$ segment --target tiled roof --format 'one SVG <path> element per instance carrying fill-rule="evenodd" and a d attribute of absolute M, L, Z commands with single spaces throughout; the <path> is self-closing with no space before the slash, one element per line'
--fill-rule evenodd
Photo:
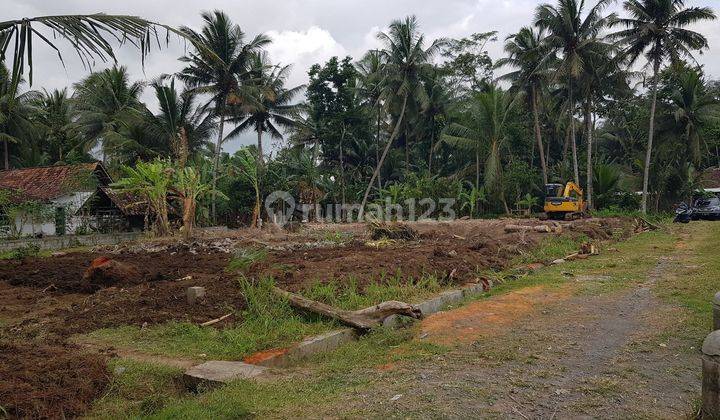
<path fill-rule="evenodd" d="M 108 177 L 100 162 L 95 163 L 59 166 L 37 167 L 0 171 L 0 189 L 10 190 L 15 198 L 25 200 L 49 201 L 74 191 L 91 191 L 95 189 L 95 185 L 89 185 L 91 173 L 97 175 L 97 170 L 101 171 L 103 177 Z"/>
<path fill-rule="evenodd" d="M 117 191 L 109 187 L 99 187 L 108 197 L 126 216 L 136 216 L 145 215 L 147 208 L 147 203 L 139 198 L 129 193 Z"/>

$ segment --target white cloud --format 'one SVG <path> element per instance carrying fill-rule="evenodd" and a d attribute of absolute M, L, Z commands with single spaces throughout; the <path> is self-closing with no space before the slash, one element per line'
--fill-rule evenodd
<path fill-rule="evenodd" d="M 266 33 L 273 41 L 267 49 L 272 60 L 284 65 L 292 64 L 294 70 L 289 82 L 292 86 L 307 83 L 307 71 L 310 66 L 316 63 L 323 63 L 333 56 L 343 57 L 348 54 L 346 48 L 336 41 L 328 31 L 316 26 L 312 26 L 305 30 L 297 31 L 286 30 L 282 31 L 271 30 Z"/>

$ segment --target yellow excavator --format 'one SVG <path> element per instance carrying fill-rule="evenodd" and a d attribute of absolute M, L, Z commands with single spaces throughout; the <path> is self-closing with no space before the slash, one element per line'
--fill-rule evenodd
<path fill-rule="evenodd" d="M 571 220 L 583 217 L 587 214 L 587 203 L 584 198 L 583 190 L 575 182 L 568 182 L 564 185 L 560 184 L 547 184 L 545 187 L 545 198 L 543 219 L 564 220 Z"/>

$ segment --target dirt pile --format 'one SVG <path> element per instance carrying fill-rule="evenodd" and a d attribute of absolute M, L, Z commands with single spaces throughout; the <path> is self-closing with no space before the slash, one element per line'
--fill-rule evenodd
<path fill-rule="evenodd" d="M 72 253 L 56 257 L 27 259 L 23 261 L 0 261 L 0 316 L 9 318 L 8 330 L 26 337 L 41 337 L 52 340 L 59 340 L 71 334 L 89 332 L 96 329 L 124 325 L 152 325 L 172 320 L 201 323 L 244 307 L 244 299 L 233 274 L 224 271 L 231 257 L 224 253 L 192 254 L 179 252 L 175 254 L 157 253 L 122 254 L 112 255 L 113 260 L 132 266 L 140 273 L 140 280 L 120 281 L 114 285 L 105 282 L 102 287 L 89 288 L 87 280 L 83 279 L 84 270 L 100 255 L 88 253 Z M 187 303 L 185 295 L 187 287 L 202 286 L 206 288 L 207 300 L 192 306 Z"/>
<path fill-rule="evenodd" d="M 32 287 L 43 289 L 53 285 L 52 290 L 62 294 L 71 293 L 91 293 L 95 290 L 88 289 L 86 281 L 83 277 L 87 269 L 95 259 L 107 255 L 92 253 L 71 253 L 55 257 L 43 258 L 29 258 L 19 261 L 0 261 L 0 281 L 5 281 L 12 285 Z M 231 256 L 221 252 L 193 254 L 188 251 L 145 253 L 122 253 L 112 256 L 113 260 L 133 266 L 139 271 L 140 279 L 132 284 L 153 282 L 178 279 L 190 275 L 217 275 L 223 272 Z"/>
<path fill-rule="evenodd" d="M 386 239 L 393 240 L 400 240 L 411 241 L 417 239 L 418 233 L 413 229 L 407 225 L 402 223 L 371 223 L 368 227 L 370 237 L 374 240 Z"/>
<path fill-rule="evenodd" d="M 109 375 L 103 358 L 97 355 L 92 355 L 80 352 L 76 348 L 55 346 L 34 343 L 14 344 L 0 342 L 0 404 L 10 417 L 27 418 L 73 418 L 87 411 L 92 401 L 101 395 L 109 382 Z"/>
<path fill-rule="evenodd" d="M 114 286 L 125 286 L 139 284 L 142 280 L 142 276 L 135 266 L 125 263 L 103 256 L 93 260 L 83 275 L 83 279 L 86 283 L 87 291 L 96 291 L 102 288 Z"/>

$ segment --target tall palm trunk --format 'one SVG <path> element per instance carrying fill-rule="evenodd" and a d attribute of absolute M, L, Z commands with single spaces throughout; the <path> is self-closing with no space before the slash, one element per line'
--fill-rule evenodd
<path fill-rule="evenodd" d="M 590 97 L 588 96 L 585 108 L 585 121 L 587 134 L 587 153 L 586 176 L 587 177 L 586 184 L 586 196 L 588 209 L 593 209 L 593 168 L 592 159 L 593 137 L 593 127 L 591 114 L 592 106 Z"/>
<path fill-rule="evenodd" d="M 431 139 L 429 155 L 428 162 L 428 172 L 430 173 L 432 172 L 433 150 L 435 146 L 435 133 L 434 126 L 431 131 Z"/>
<path fill-rule="evenodd" d="M 345 180 L 344 157 L 343 149 L 345 133 L 346 131 L 343 125 L 339 147 L 340 172 L 341 192 L 341 203 L 344 209 L 346 201 L 346 187 Z M 341 209 L 341 220 L 343 216 Z"/>
<path fill-rule="evenodd" d="M 404 131 L 405 143 L 405 166 L 407 171 L 410 171 L 410 151 L 409 140 L 409 136 L 407 132 L 407 131 L 406 127 Z"/>
<path fill-rule="evenodd" d="M 392 134 L 388 141 L 381 157 L 375 169 L 364 194 L 359 213 L 359 220 L 362 220 L 364 216 L 364 211 L 369 195 L 371 189 L 376 177 L 378 177 L 380 171 L 386 157 L 392 144 L 399 133 L 401 124 L 404 118 L 408 99 L 408 95 L 404 94 L 403 103 L 400 115 Z"/>
<path fill-rule="evenodd" d="M 212 183 L 213 191 L 211 199 L 211 216 L 213 223 L 217 223 L 216 204 L 216 193 L 220 159 L 225 119 L 224 113 L 221 109 L 220 113 L 220 117 L 218 133 L 218 137 L 216 143 L 215 153 L 213 165 L 213 176 Z"/>
<path fill-rule="evenodd" d="M 4 168 L 5 170 L 9 170 L 9 153 L 8 140 L 3 138 L 4 161 Z"/>
<path fill-rule="evenodd" d="M 657 96 L 658 80 L 657 80 L 660 68 L 660 60 L 655 60 L 653 71 L 652 90 L 652 100 L 650 114 L 649 131 L 645 162 L 643 184 L 643 191 L 641 205 L 641 210 L 643 214 L 647 214 L 648 185 L 649 181 L 650 169 L 655 126 L 655 119 Z"/>
<path fill-rule="evenodd" d="M 258 158 L 259 168 L 265 167 L 264 166 L 264 156 L 263 152 L 262 135 L 262 128 L 258 127 L 256 131 L 257 131 L 257 138 Z"/>
<path fill-rule="evenodd" d="M 534 121 L 534 125 L 535 135 L 539 153 L 544 185 L 548 183 L 547 163 L 545 159 L 544 146 L 542 141 L 542 137 L 539 119 L 539 112 L 537 91 L 537 87 L 533 85 L 532 88 L 532 105 Z"/>
<path fill-rule="evenodd" d="M 577 151 L 576 136 L 576 130 L 574 116 L 575 106 L 573 94 L 572 78 L 569 81 L 569 113 L 571 129 L 571 144 L 573 161 L 574 179 L 575 183 L 579 185 L 580 184 L 579 177 L 579 172 Z"/>
<path fill-rule="evenodd" d="M 479 149 L 476 149 L 475 155 L 476 161 L 476 172 L 475 187 L 478 191 L 480 187 L 480 185 L 479 187 L 480 179 L 480 153 Z"/>
<path fill-rule="evenodd" d="M 381 110 L 380 105 L 378 99 L 377 115 L 376 138 L 376 164 L 380 159 L 380 151 L 379 153 L 380 145 L 381 123 Z M 377 180 L 378 184 L 378 188 L 381 189 L 382 187 L 381 177 L 378 173 Z"/>

